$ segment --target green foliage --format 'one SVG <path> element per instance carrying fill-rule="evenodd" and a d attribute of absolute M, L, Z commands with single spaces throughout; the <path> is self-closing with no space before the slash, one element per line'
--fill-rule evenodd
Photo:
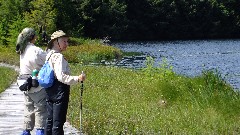
<path fill-rule="evenodd" d="M 133 70 L 111 67 L 87 67 L 76 64 L 70 66 L 74 74 L 80 74 L 83 69 L 88 77 L 84 84 L 82 122 L 83 132 L 86 134 L 239 134 L 238 125 L 240 101 L 240 97 L 239 92 L 235 92 L 231 87 L 224 82 L 218 73 L 210 71 L 206 71 L 200 76 L 192 78 L 171 74 L 163 76 L 159 75 L 147 74 L 145 70 Z M 80 85 L 72 86 L 70 105 L 69 103 L 68 117 L 69 121 L 79 129 L 79 110 Z M 151 71 L 158 71 L 157 74 L 161 73 L 163 65 L 160 69 L 152 69 Z M 215 87 L 209 87 L 209 83 L 214 83 Z"/>
<path fill-rule="evenodd" d="M 22 15 L 24 11 L 23 4 L 24 2 L 20 0 L 9 0 L 7 1 L 1 1 L 0 10 L 1 10 L 0 17 L 0 41 L 1 45 L 12 45 L 16 43 L 14 42 L 13 44 L 13 40 L 16 40 L 16 33 L 19 32 L 19 27 L 21 27 L 23 23 L 19 23 L 20 21 L 24 22 L 25 21 L 20 19 L 22 19 Z M 20 25 L 21 26 L 16 26 L 16 25 Z"/>
<path fill-rule="evenodd" d="M 6 37 L 7 37 L 6 39 L 8 43 L 9 46 L 11 46 L 15 47 L 16 45 L 17 38 L 20 32 L 25 28 L 29 26 L 27 22 L 26 23 L 20 15 L 16 17 L 16 20 L 12 20 L 8 27 L 9 27 L 9 32 Z"/>
<path fill-rule="evenodd" d="M 60 0 L 62 1 L 54 1 L 54 6 L 56 9 L 56 25 L 57 29 L 60 29 L 64 31 L 70 35 L 75 37 L 79 37 L 83 35 L 83 29 L 84 27 L 82 23 L 82 17 L 78 10 L 80 7 L 80 2 L 82 1 L 73 0 L 75 1 L 64 0 Z"/>
<path fill-rule="evenodd" d="M 12 84 L 10 83 L 14 83 L 12 82 L 16 81 L 17 75 L 17 71 L 16 73 L 13 69 L 5 68 L 7 67 L 2 67 L 0 66 L 1 77 L 0 80 L 0 93 L 2 92 Z"/>
<path fill-rule="evenodd" d="M 2 45 L 6 46 L 7 44 L 7 38 L 6 40 L 7 34 L 7 23 L 6 19 L 4 19 L 0 21 L 0 45 Z"/>
<path fill-rule="evenodd" d="M 169 65 L 166 58 L 164 58 L 162 59 L 162 63 L 159 64 L 160 67 L 155 67 L 154 64 L 155 63 L 154 59 L 150 56 L 151 57 L 147 57 L 146 64 L 146 68 L 143 69 L 143 71 L 148 78 L 155 78 L 153 77 L 163 78 L 167 76 L 171 76 L 174 75 L 174 72 L 172 71 L 173 67 Z"/>
<path fill-rule="evenodd" d="M 26 12 L 24 13 L 25 19 L 26 20 L 29 22 L 29 27 L 31 27 L 35 29 L 35 30 L 39 30 L 42 26 L 43 30 L 47 30 L 50 33 L 54 33 L 52 32 L 56 31 L 56 19 L 55 21 L 56 15 L 56 10 L 54 7 L 54 1 L 52 0 L 35 0 L 37 1 L 32 1 L 30 2 L 31 6 L 32 7 L 30 12 Z"/>
<path fill-rule="evenodd" d="M 12 35 L 15 35 L 17 30 L 11 30 L 17 24 L 19 24 L 19 19 L 23 17 L 22 21 L 27 23 L 28 27 L 32 27 L 41 34 L 41 30 L 45 30 L 48 35 L 59 29 L 64 31 L 71 36 L 77 38 L 81 37 L 98 38 L 111 37 L 112 40 L 152 40 L 185 39 L 208 38 L 237 38 L 240 33 L 240 12 L 239 8 L 240 4 L 237 0 L 230 0 L 226 1 L 220 0 L 192 0 L 188 1 L 180 0 L 107 0 L 100 1 L 94 0 L 75 0 L 71 1 L 67 0 L 56 1 L 52 0 L 29 0 L 25 1 L 21 0 L 10 0 L 4 1 L 2 0 L 0 6 L 1 11 L 0 16 L 0 41 L 1 45 L 5 45 L 12 44 Z"/>
<path fill-rule="evenodd" d="M 123 52 L 123 56 L 139 56 L 144 54 L 140 52 Z"/>
<path fill-rule="evenodd" d="M 19 15 L 17 14 L 22 12 L 21 7 L 22 9 L 21 4 L 21 0 L 12 0 L 2 1 L 4 0 L 1 1 L 0 10 L 1 8 L 0 18 L 1 20 L 5 18 L 8 21 L 10 21 L 16 17 L 16 15 Z"/>
<path fill-rule="evenodd" d="M 126 37 L 124 38 L 131 39 L 140 39 L 146 37 L 150 39 L 150 41 L 153 35 L 154 29 L 150 28 L 154 20 L 152 19 L 155 19 L 151 16 L 154 16 L 154 11 L 153 11 L 151 3 L 146 0 L 140 0 L 142 1 L 136 0 L 127 0 L 126 3 L 127 7 L 126 12 L 127 12 L 126 14 L 128 21 L 127 29 L 125 35 L 126 33 Z M 156 25 L 155 23 L 154 25 Z"/>
<path fill-rule="evenodd" d="M 210 70 L 208 71 L 204 71 L 203 74 L 203 78 L 204 76 L 206 87 L 207 85 L 206 89 L 208 89 L 212 91 L 220 89 L 225 85 L 226 85 L 226 84 L 222 78 L 220 74 L 217 70 Z"/>
<path fill-rule="evenodd" d="M 0 47 L 0 62 L 6 63 L 8 64 L 15 65 L 19 66 L 19 56 L 16 52 L 15 46 L 10 46 L 6 47 L 8 46 L 2 46 L 4 47 Z"/>
<path fill-rule="evenodd" d="M 83 44 L 87 41 L 85 40 L 87 40 L 89 39 L 79 38 L 70 37 L 68 42 L 70 46 L 82 45 Z"/>
<path fill-rule="evenodd" d="M 92 40 L 86 40 L 84 44 L 83 45 L 73 46 L 69 47 L 67 51 L 63 53 L 65 54 L 64 55 L 68 60 L 69 62 L 76 63 L 88 64 L 92 62 L 99 62 L 102 60 L 111 60 L 115 58 L 120 58 L 118 57 L 122 56 L 122 52 L 118 49 L 113 47 L 104 45 L 99 43 L 99 42 Z"/>
<path fill-rule="evenodd" d="M 90 36 L 96 38 L 102 38 L 108 36 L 115 38 L 119 38 L 123 32 L 126 28 L 126 14 L 125 16 L 126 11 L 126 7 L 125 3 L 118 0 L 110 0 L 102 1 L 90 0 L 80 1 L 80 7 L 77 11 L 82 15 L 84 27 L 84 33 L 86 36 Z"/>

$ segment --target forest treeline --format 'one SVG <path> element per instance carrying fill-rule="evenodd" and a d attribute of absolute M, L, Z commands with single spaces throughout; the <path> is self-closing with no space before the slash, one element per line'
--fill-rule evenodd
<path fill-rule="evenodd" d="M 65 31 L 70 35 L 74 37 L 103 38 L 108 36 L 113 40 L 160 40 L 183 39 L 219 38 L 239 38 L 240 32 L 240 2 L 237 0 L 0 0 L 0 44 L 3 45 L 15 44 L 17 34 L 25 27 L 34 27 L 41 35 L 44 31 L 49 35 L 54 31 L 58 29 Z"/>

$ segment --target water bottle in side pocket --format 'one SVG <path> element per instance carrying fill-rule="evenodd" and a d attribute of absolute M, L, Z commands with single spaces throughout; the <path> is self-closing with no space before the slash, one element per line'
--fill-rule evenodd
<path fill-rule="evenodd" d="M 38 87 L 39 85 L 37 78 L 38 72 L 38 70 L 34 69 L 32 72 L 32 87 Z"/>

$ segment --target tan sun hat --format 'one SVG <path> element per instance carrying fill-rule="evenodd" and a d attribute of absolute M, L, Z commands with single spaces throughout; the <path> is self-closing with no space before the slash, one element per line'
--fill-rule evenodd
<path fill-rule="evenodd" d="M 69 36 L 65 34 L 67 33 L 65 33 L 61 30 L 57 30 L 59 31 L 55 31 L 51 36 L 51 39 L 48 43 L 48 47 L 49 49 L 52 45 L 53 41 L 57 39 L 57 38 L 64 37 L 69 37 Z"/>

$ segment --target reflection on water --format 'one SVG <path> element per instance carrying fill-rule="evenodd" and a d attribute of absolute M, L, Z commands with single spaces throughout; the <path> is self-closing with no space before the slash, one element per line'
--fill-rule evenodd
<path fill-rule="evenodd" d="M 115 43 L 112 45 L 119 48 L 124 51 L 131 52 L 140 52 L 144 54 L 142 57 L 144 59 L 124 59 L 116 64 L 125 65 L 125 67 L 136 68 L 140 68 L 145 66 L 145 61 L 144 57 L 149 55 L 155 57 L 155 66 L 159 66 L 159 64 L 162 60 L 163 57 L 167 59 L 168 63 L 174 67 L 174 71 L 177 73 L 189 76 L 195 76 L 201 74 L 203 70 L 213 69 L 217 69 L 234 88 L 240 88 L 240 40 L 195 40 L 191 41 L 173 41 L 151 42 L 139 42 Z"/>
<path fill-rule="evenodd" d="M 90 65 L 99 65 L 112 66 L 121 67 L 135 69 L 140 69 L 144 67 L 145 67 L 145 65 L 146 55 L 141 55 L 143 56 L 123 56 L 123 58 L 119 60 L 114 59 L 114 60 L 111 61 L 101 60 L 100 63 L 90 63 Z"/>

